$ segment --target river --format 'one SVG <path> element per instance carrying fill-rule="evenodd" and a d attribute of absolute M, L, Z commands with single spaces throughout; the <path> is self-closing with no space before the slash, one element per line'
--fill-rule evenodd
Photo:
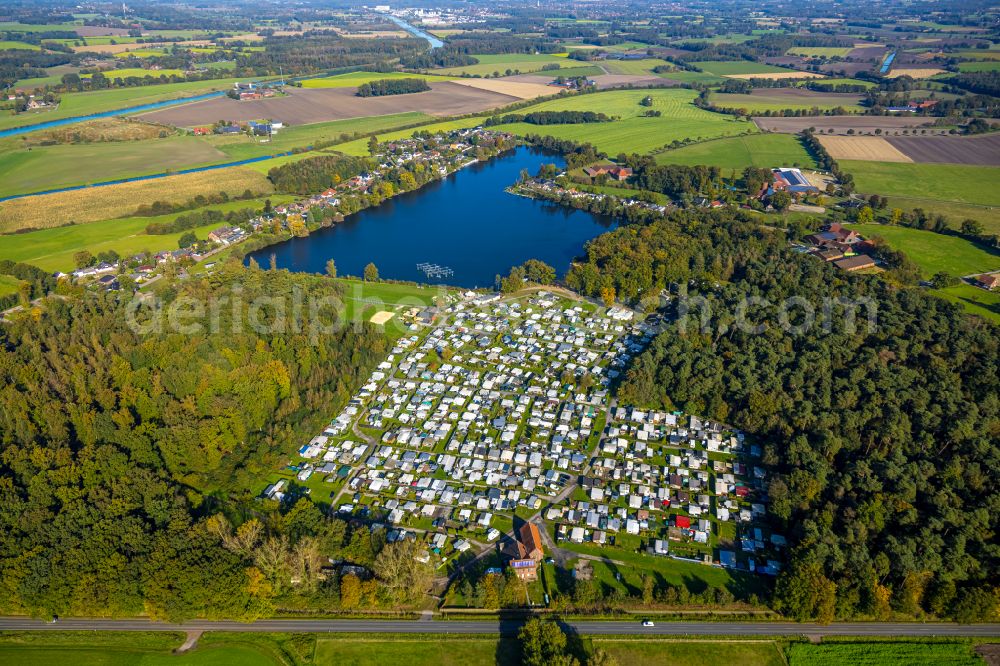
<path fill-rule="evenodd" d="M 524 146 L 488 162 L 474 164 L 443 179 L 347 217 L 342 223 L 257 251 L 248 257 L 267 267 L 273 253 L 278 267 L 294 271 L 323 273 L 328 259 L 334 259 L 339 274 L 361 276 L 367 263 L 374 262 L 383 278 L 423 282 L 442 282 L 459 287 L 494 287 L 496 274 L 507 274 L 511 267 L 535 257 L 553 266 L 561 276 L 575 257 L 581 255 L 586 241 L 616 226 L 614 219 L 506 193 L 505 188 L 516 181 L 522 168 L 534 174 L 543 163 L 563 164 L 561 157 L 545 155 Z M 432 280 L 416 266 L 424 262 L 453 269 L 452 276 Z"/>
<path fill-rule="evenodd" d="M 430 44 L 431 48 L 439 48 L 444 46 L 444 42 L 428 33 L 393 15 L 384 15 L 390 20 L 406 31 L 415 36 L 424 39 Z"/>
<path fill-rule="evenodd" d="M 126 115 L 159 109 L 164 107 L 208 99 L 224 95 L 224 91 L 210 93 L 187 97 L 96 113 L 87 115 L 70 117 L 0 130 L 0 138 L 18 135 L 44 129 L 72 124 L 102 118 Z"/>

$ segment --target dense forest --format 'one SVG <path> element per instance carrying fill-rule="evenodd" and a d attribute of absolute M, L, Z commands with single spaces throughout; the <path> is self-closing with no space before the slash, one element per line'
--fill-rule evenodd
<path fill-rule="evenodd" d="M 429 91 L 430 87 L 426 80 L 418 78 L 401 78 L 399 79 L 384 79 L 367 82 L 359 86 L 357 90 L 357 96 L 364 97 L 383 96 L 405 94 Z"/>
<path fill-rule="evenodd" d="M 129 307 L 114 295 L 92 295 L 72 300 L 50 299 L 44 309 L 0 328 L 0 608 L 6 614 L 126 615 L 140 613 L 175 620 L 201 615 L 247 619 L 271 613 L 276 602 L 339 606 L 338 577 L 320 575 L 327 558 L 355 545 L 353 556 L 378 571 L 377 560 L 386 547 L 364 528 L 356 537 L 345 526 L 326 519 L 311 502 L 284 505 L 275 515 L 253 521 L 245 510 L 267 476 L 302 440 L 315 434 L 387 351 L 385 338 L 370 325 L 352 326 L 316 335 L 301 311 L 288 307 L 283 316 L 287 324 L 259 334 L 247 322 L 276 323 L 277 305 L 251 314 L 247 305 L 255 299 L 299 292 L 304 299 L 338 297 L 340 291 L 326 278 L 244 268 L 235 262 L 206 279 L 190 280 L 163 291 L 166 310 L 188 298 L 203 304 L 224 296 L 232 299 L 214 313 L 209 308 L 186 319 L 207 326 L 214 316 L 219 324 L 215 331 L 141 333 L 129 326 Z M 399 600 L 406 591 L 370 582 L 369 596 Z M 384 568 L 400 555 L 394 549 L 382 557 Z"/>
<path fill-rule="evenodd" d="M 336 185 L 367 170 L 367 163 L 364 159 L 342 155 L 321 155 L 289 163 L 270 169 L 267 175 L 278 191 L 304 195 L 317 193 Z"/>
<path fill-rule="evenodd" d="M 768 492 L 772 516 L 796 543 L 788 569 L 779 577 L 774 606 L 794 618 L 888 617 L 894 610 L 911 616 L 926 613 L 968 621 L 989 618 L 996 608 L 995 586 L 1000 556 L 995 538 L 1000 494 L 991 477 L 1000 464 L 1000 350 L 995 328 L 940 299 L 893 286 L 875 277 L 848 276 L 824 263 L 789 252 L 783 233 L 766 231 L 743 212 L 677 213 L 648 225 L 623 227 L 589 242 L 586 261 L 574 265 L 567 278 L 568 285 L 595 297 L 610 287 L 627 300 L 642 299 L 672 286 L 684 292 L 689 284 L 707 306 L 670 326 L 633 365 L 619 389 L 619 401 L 687 411 L 734 424 L 754 434 L 763 446 L 765 464 L 774 472 Z M 779 305 L 795 298 L 788 321 L 799 324 L 805 308 L 814 307 L 817 323 L 797 333 L 780 324 Z M 735 325 L 745 298 L 761 298 L 771 305 L 749 308 L 748 322 L 759 329 Z M 860 302 L 854 328 L 848 326 L 852 312 L 840 299 Z M 866 317 L 874 307 L 877 323 L 869 329 Z"/>

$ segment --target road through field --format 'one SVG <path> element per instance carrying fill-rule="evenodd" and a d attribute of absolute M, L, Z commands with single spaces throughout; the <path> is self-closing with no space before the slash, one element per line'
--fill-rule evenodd
<path fill-rule="evenodd" d="M 0 631 L 194 631 L 429 634 L 516 634 L 523 622 L 515 620 L 487 621 L 438 621 L 416 620 L 405 621 L 296 619 L 262 620 L 252 623 L 195 620 L 182 624 L 157 623 L 142 619 L 62 619 L 52 624 L 30 618 L 0 618 Z M 964 625 L 945 623 L 835 623 L 828 625 L 775 622 L 660 622 L 652 627 L 643 627 L 640 622 L 588 621 L 570 621 L 562 623 L 566 628 L 587 635 L 705 635 L 776 636 L 780 635 L 839 636 L 942 636 L 993 637 L 1000 636 L 1000 624 Z"/>

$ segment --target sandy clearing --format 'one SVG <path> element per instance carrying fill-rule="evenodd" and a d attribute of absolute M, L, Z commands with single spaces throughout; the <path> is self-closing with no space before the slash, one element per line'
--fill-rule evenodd
<path fill-rule="evenodd" d="M 902 162 L 909 163 L 914 161 L 882 137 L 830 136 L 818 136 L 820 141 L 834 159 L 839 159 L 890 162 Z"/>
<path fill-rule="evenodd" d="M 516 97 L 520 99 L 529 99 L 556 94 L 560 92 L 558 88 L 541 83 L 520 81 L 510 81 L 502 79 L 470 79 L 458 79 L 453 81 L 455 84 Z"/>
<path fill-rule="evenodd" d="M 724 75 L 724 78 L 737 79 L 794 79 L 817 78 L 824 78 L 825 75 L 811 72 L 804 72 L 796 71 L 794 72 L 773 72 L 746 74 L 734 74 Z"/>
<path fill-rule="evenodd" d="M 897 78 L 903 76 L 909 76 L 915 79 L 929 78 L 938 74 L 944 73 L 945 69 L 935 68 L 912 68 L 910 69 L 893 69 L 888 76 L 888 78 Z"/>
<path fill-rule="evenodd" d="M 380 311 L 371 316 L 369 321 L 374 324 L 383 325 L 395 316 L 395 313 L 388 311 Z"/>

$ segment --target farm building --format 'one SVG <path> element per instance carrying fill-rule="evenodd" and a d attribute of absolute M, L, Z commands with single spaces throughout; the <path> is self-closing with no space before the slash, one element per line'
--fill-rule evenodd
<path fill-rule="evenodd" d="M 834 265 L 843 270 L 849 272 L 870 268 L 875 266 L 875 261 L 870 255 L 857 255 L 833 261 Z"/>
<path fill-rule="evenodd" d="M 810 183 L 798 168 L 776 168 L 772 170 L 775 180 L 771 187 L 771 194 L 776 191 L 784 190 L 794 194 L 807 194 L 818 193 L 819 189 Z"/>
<path fill-rule="evenodd" d="M 624 181 L 632 175 L 632 169 L 615 165 L 599 165 L 595 166 L 584 167 L 584 173 L 591 178 L 596 178 L 602 175 L 606 175 L 615 180 L 620 181 Z"/>
<path fill-rule="evenodd" d="M 976 277 L 976 285 L 988 290 L 992 290 L 1000 288 L 1000 274 L 984 274 Z"/>

